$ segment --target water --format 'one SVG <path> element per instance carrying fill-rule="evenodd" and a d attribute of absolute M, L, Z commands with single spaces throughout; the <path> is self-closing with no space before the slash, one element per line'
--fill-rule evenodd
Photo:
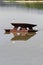
<path fill-rule="evenodd" d="M 14 6 L 16 7 L 0 7 L 0 65 L 43 65 L 43 10 L 31 9 L 22 8 L 18 7 Z M 33 24 L 37 24 L 37 25 L 36 29 L 37 27 L 39 31 L 38 30 L 37 34 L 28 40 L 26 41 L 13 41 L 9 40 L 13 37 L 13 34 L 5 35 L 4 32 L 5 32 L 4 30 L 5 28 L 9 28 L 9 29 L 14 27 L 9 23 L 13 23 L 11 22 L 16 22 L 16 23 L 20 22 L 24 23 L 22 22 Z"/>

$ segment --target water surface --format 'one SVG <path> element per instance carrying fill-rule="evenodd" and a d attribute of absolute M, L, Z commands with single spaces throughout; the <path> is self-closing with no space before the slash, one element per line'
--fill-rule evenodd
<path fill-rule="evenodd" d="M 0 65 L 43 65 L 43 10 L 38 9 L 40 10 L 34 9 L 29 9 L 31 8 L 27 9 L 29 8 L 25 9 L 27 8 L 22 8 L 18 7 L 14 6 L 16 7 L 0 7 Z M 10 40 L 13 36 L 13 34 L 6 35 L 4 34 L 4 30 L 5 28 L 9 28 L 9 29 L 14 27 L 9 23 L 13 23 L 11 22 L 17 22 L 15 23 L 22 22 L 22 23 L 25 22 L 23 23 L 37 24 L 37 25 L 36 29 L 37 27 L 39 31 L 38 30 L 37 34 L 28 40 L 26 41 L 13 41 L 13 42 Z"/>

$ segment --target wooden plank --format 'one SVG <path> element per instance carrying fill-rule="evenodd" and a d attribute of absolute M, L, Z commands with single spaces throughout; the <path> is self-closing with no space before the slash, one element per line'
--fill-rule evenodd
<path fill-rule="evenodd" d="M 26 27 L 24 28 L 29 27 L 30 28 L 31 26 L 31 28 L 38 25 L 33 24 L 23 23 L 10 23 L 14 26 L 17 27 L 21 26 L 19 27 Z"/>

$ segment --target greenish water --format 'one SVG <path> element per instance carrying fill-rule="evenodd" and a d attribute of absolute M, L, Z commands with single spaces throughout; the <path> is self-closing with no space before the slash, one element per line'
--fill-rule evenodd
<path fill-rule="evenodd" d="M 20 4 L 25 7 L 32 8 L 43 9 L 43 3 L 22 3 L 24 4 Z"/>
<path fill-rule="evenodd" d="M 4 0 L 7 1 L 43 1 L 43 0 Z"/>
<path fill-rule="evenodd" d="M 19 6 L 23 7 L 32 8 L 40 9 L 43 9 L 43 2 L 31 3 L 24 3 L 12 2 L 2 2 L 1 1 L 0 6 L 6 6 L 4 7 L 9 6 L 14 6 L 12 7 L 17 6 L 21 7 Z"/>

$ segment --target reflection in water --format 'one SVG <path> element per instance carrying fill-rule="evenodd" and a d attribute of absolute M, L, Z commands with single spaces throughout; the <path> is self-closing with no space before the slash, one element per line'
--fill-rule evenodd
<path fill-rule="evenodd" d="M 17 40 L 27 40 L 34 36 L 36 33 L 37 32 L 32 32 L 34 33 L 29 33 L 24 36 L 18 35 L 20 36 L 15 36 L 11 39 L 12 41 Z"/>
<path fill-rule="evenodd" d="M 13 45 L 15 42 L 16 41 L 12 41 Z"/>
<path fill-rule="evenodd" d="M 38 26 L 33 24 L 20 23 L 10 23 L 15 27 L 12 29 L 5 29 L 5 33 L 8 34 L 12 33 L 14 36 L 11 40 L 13 41 L 14 40 L 28 40 L 29 39 L 36 34 L 37 30 L 34 30 L 33 27 Z M 28 28 L 28 29 L 27 30 L 27 28 Z"/>
<path fill-rule="evenodd" d="M 12 33 L 14 36 L 11 40 L 12 41 L 23 40 L 24 40 L 24 41 L 29 39 L 35 35 L 36 35 L 36 32 L 30 32 L 25 35 L 26 36 L 16 35 L 16 36 Z M 6 34 L 10 34 L 8 33 L 6 32 Z M 13 43 L 14 43 L 14 42 L 13 41 Z"/>

